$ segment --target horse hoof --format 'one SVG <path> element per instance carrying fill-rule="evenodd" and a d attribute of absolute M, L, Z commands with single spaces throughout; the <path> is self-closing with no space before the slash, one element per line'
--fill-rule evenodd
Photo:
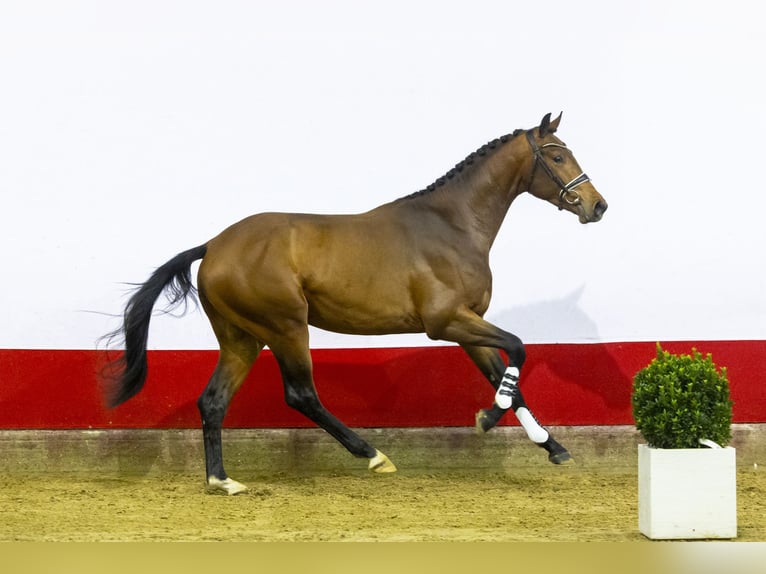
<path fill-rule="evenodd" d="M 378 473 L 392 473 L 397 471 L 396 467 L 385 454 L 377 450 L 376 451 L 376 455 L 370 459 L 368 468 L 372 471 Z"/>
<path fill-rule="evenodd" d="M 236 481 L 229 478 L 222 480 L 212 476 L 208 478 L 207 485 L 207 489 L 209 493 L 218 493 L 222 492 L 228 495 L 237 495 L 248 491 L 248 487 Z"/>
<path fill-rule="evenodd" d="M 477 434 L 482 435 L 489 431 L 493 426 L 489 420 L 486 410 L 482 409 L 476 413 L 475 418 L 475 427 Z"/>
<path fill-rule="evenodd" d="M 569 466 L 574 464 L 574 460 L 571 456 L 567 451 L 562 451 L 564 452 L 551 453 L 548 458 L 551 463 L 558 465 L 565 466 Z"/>

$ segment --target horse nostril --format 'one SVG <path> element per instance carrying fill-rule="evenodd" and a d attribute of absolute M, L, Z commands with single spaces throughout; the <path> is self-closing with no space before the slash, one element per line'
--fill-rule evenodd
<path fill-rule="evenodd" d="M 608 204 L 602 200 L 598 200 L 594 207 L 594 215 L 600 219 L 608 208 Z"/>

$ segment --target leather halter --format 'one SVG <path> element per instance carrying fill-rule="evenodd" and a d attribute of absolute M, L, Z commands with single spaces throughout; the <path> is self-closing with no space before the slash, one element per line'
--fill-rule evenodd
<path fill-rule="evenodd" d="M 581 204 L 581 197 L 573 190 L 582 184 L 590 181 L 590 178 L 583 172 L 568 183 L 564 183 L 545 160 L 542 154 L 542 148 L 551 147 L 555 147 L 567 149 L 565 145 L 551 142 L 538 146 L 535 141 L 531 129 L 526 134 L 527 139 L 532 149 L 534 161 L 529 187 L 530 190 L 534 179 L 538 162 L 545 172 L 560 189 L 558 197 L 559 197 L 558 209 L 562 211 L 564 202 L 571 206 L 575 206 Z M 568 197 L 573 194 L 574 200 Z"/>

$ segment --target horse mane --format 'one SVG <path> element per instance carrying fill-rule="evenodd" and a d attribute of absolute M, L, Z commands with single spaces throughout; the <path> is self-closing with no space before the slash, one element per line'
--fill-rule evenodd
<path fill-rule="evenodd" d="M 470 154 L 463 160 L 457 164 L 445 174 L 423 189 L 399 199 L 404 200 L 418 197 L 430 193 L 446 184 L 456 176 L 472 166 L 479 160 L 485 157 L 500 145 L 504 144 L 520 134 L 526 131 L 522 129 L 517 129 L 511 134 L 507 134 L 492 140 Z"/>

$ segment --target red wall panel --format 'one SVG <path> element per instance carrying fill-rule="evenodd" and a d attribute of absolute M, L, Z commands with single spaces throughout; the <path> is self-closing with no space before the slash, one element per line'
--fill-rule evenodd
<path fill-rule="evenodd" d="M 81 350 L 6 350 L 0 350 L 0 429 L 121 428 L 197 428 L 200 422 L 195 403 L 216 363 L 217 351 L 151 351 L 149 355 L 150 375 L 142 393 L 112 411 L 103 407 L 98 376 L 106 361 L 106 352 Z M 350 426 L 373 427 L 471 426 L 477 409 L 491 405 L 493 390 L 458 346 L 410 348 L 332 349 L 314 350 L 315 378 L 321 400 L 333 413 Z M 521 384 L 528 404 L 544 425 L 588 425 L 633 424 L 629 397 L 634 373 L 655 357 L 655 342 L 581 344 L 527 344 L 527 361 L 522 372 Z M 766 391 L 761 378 L 766 369 L 766 341 L 663 342 L 663 347 L 671 352 L 688 353 L 693 348 L 712 355 L 717 365 L 727 367 L 734 404 L 734 422 L 766 422 Z M 310 422 L 284 405 L 278 367 L 269 351 L 262 353 L 245 384 L 233 400 L 224 424 L 230 427 L 260 428 L 312 426 Z M 509 415 L 503 424 L 516 424 L 514 417 Z"/>

